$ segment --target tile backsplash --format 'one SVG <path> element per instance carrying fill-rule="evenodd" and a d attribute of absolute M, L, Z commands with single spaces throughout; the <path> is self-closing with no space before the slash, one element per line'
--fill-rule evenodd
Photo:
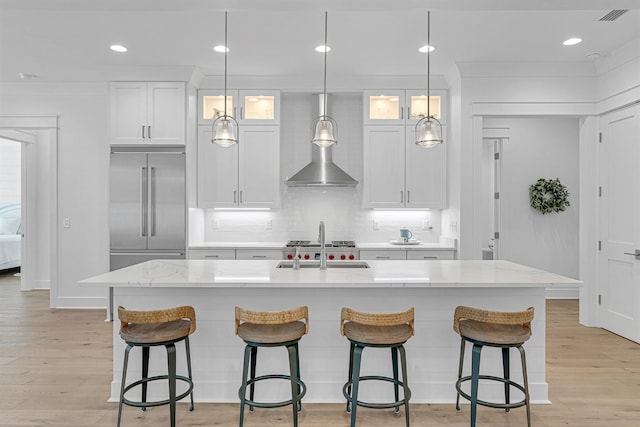
<path fill-rule="evenodd" d="M 438 243 L 441 233 L 441 211 L 437 210 L 383 210 L 362 209 L 362 197 L 357 188 L 285 188 L 282 195 L 281 208 L 263 211 L 190 209 L 190 245 L 206 242 L 284 242 L 291 239 L 316 240 L 318 233 L 318 225 L 321 220 L 325 222 L 326 240 L 354 240 L 360 243 L 384 242 L 398 238 L 400 227 L 408 227 L 412 232 L 414 238 L 426 242 Z"/>

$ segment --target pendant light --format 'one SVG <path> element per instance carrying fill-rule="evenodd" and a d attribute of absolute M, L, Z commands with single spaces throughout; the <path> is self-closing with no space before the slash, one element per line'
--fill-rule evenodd
<path fill-rule="evenodd" d="M 324 31 L 324 72 L 323 95 L 322 104 L 320 114 L 312 123 L 312 127 L 313 135 L 312 142 L 321 147 L 328 147 L 336 143 L 337 143 L 337 125 L 334 119 L 327 114 L 327 94 L 326 89 L 327 59 L 327 53 L 329 49 L 327 42 L 327 13 L 325 10 Z"/>
<path fill-rule="evenodd" d="M 427 110 L 427 115 L 419 120 L 416 126 L 416 144 L 424 148 L 431 148 L 439 144 L 443 143 L 442 134 L 442 125 L 435 117 L 430 114 L 430 53 L 432 49 L 430 42 L 430 13 L 428 10 L 427 29 Z"/>
<path fill-rule="evenodd" d="M 212 126 L 213 134 L 211 142 L 223 147 L 230 147 L 238 143 L 237 129 L 238 125 L 237 121 L 231 116 L 227 115 L 227 54 L 228 50 L 227 35 L 227 12 L 225 12 L 225 18 L 224 29 L 225 33 L 224 46 L 224 114 L 215 119 Z"/>

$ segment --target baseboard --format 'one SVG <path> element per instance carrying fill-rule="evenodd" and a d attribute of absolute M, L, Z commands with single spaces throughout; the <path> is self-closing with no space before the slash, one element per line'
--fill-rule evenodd
<path fill-rule="evenodd" d="M 52 308 L 61 309 L 99 309 L 106 310 L 107 304 L 107 297 L 54 297 L 51 302 Z"/>

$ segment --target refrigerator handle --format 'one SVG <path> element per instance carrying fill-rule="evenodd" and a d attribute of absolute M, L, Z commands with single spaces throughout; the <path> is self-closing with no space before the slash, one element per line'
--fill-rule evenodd
<path fill-rule="evenodd" d="M 150 233 L 149 231 L 150 236 L 155 236 L 156 212 L 155 187 L 155 169 L 157 169 L 153 166 L 149 168 L 149 194 L 150 220 Z"/>
<path fill-rule="evenodd" d="M 146 171 L 147 167 L 143 166 L 140 169 L 140 236 L 145 238 L 146 234 Z"/>

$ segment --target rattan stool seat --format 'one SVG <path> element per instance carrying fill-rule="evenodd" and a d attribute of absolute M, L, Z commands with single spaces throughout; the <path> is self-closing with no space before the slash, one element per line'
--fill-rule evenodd
<path fill-rule="evenodd" d="M 160 343 L 168 341 L 177 340 L 188 336 L 191 328 L 191 322 L 188 320 L 181 319 L 169 322 L 146 324 L 129 324 L 121 328 L 120 332 L 120 336 L 124 341 L 128 342 L 145 344 L 156 343 Z"/>
<path fill-rule="evenodd" d="M 459 322 L 460 335 L 470 339 L 487 343 L 506 345 L 523 343 L 531 337 L 531 329 L 522 325 L 506 325 L 481 322 L 468 319 L 464 319 Z"/>
<path fill-rule="evenodd" d="M 346 322 L 343 327 L 344 334 L 349 340 L 372 345 L 386 345 L 402 343 L 406 342 L 413 334 L 413 329 L 407 324 L 387 326 L 364 325 L 354 322 Z"/>
<path fill-rule="evenodd" d="M 275 325 L 269 325 L 246 323 L 240 325 L 237 332 L 238 336 L 247 342 L 266 344 L 283 343 L 298 340 L 306 333 L 306 326 L 304 322 L 296 321 L 295 322 Z"/>

